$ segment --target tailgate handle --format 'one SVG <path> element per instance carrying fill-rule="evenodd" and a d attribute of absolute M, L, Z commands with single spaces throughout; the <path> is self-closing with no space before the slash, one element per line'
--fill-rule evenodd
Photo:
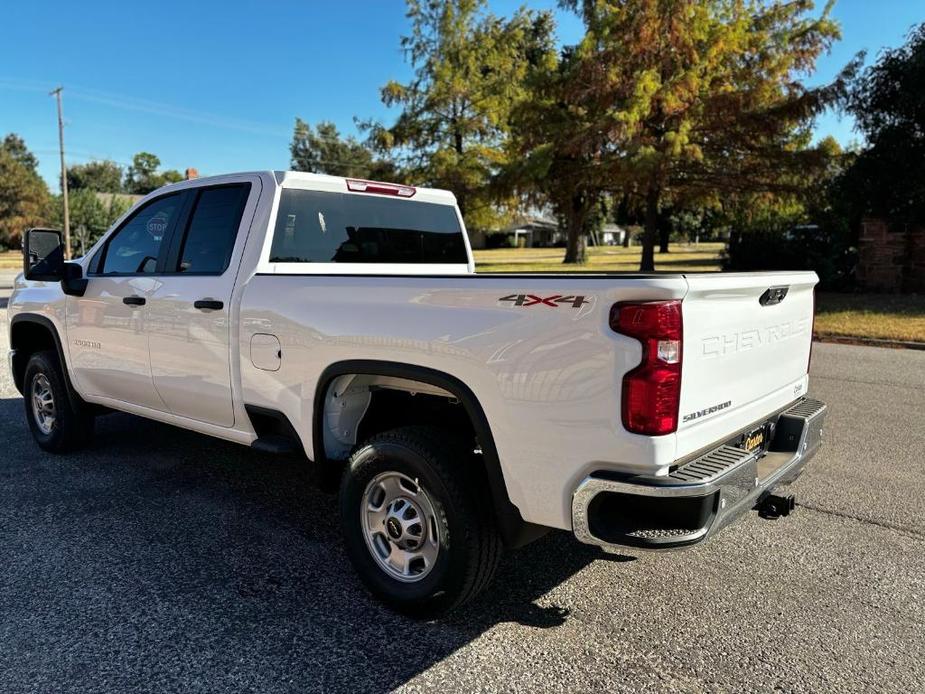
<path fill-rule="evenodd" d="M 776 286 L 774 287 L 770 287 L 763 293 L 759 299 L 759 303 L 763 306 L 774 305 L 781 303 L 786 296 L 789 290 L 789 286 Z"/>

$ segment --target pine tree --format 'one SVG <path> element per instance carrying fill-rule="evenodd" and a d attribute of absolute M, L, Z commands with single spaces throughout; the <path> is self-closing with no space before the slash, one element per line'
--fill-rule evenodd
<path fill-rule="evenodd" d="M 511 106 L 524 96 L 524 78 L 530 64 L 550 40 L 552 25 L 548 14 L 521 11 L 508 21 L 487 13 L 483 0 L 408 0 L 411 33 L 401 41 L 415 74 L 408 83 L 389 82 L 382 88 L 382 101 L 388 106 L 402 109 L 393 126 L 366 123 L 376 147 L 394 156 L 408 181 L 452 190 L 470 227 L 491 227 L 497 216 L 497 196 L 490 183 L 506 162 Z"/>

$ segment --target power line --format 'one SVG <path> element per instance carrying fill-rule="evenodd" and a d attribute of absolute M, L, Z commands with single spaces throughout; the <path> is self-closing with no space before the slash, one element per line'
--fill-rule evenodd
<path fill-rule="evenodd" d="M 68 156 L 71 161 L 75 160 L 88 161 L 104 161 L 113 163 L 121 167 L 127 167 L 132 166 L 130 162 L 123 161 L 109 156 L 82 150 L 77 150 L 69 148 L 68 152 Z M 41 155 L 54 154 L 59 154 L 57 149 L 37 149 L 30 149 L 33 153 Z"/>
<path fill-rule="evenodd" d="M 289 137 L 292 131 L 276 126 L 230 118 L 218 114 L 175 106 L 160 102 L 117 94 L 89 88 L 71 85 L 68 90 L 70 98 L 141 112 L 217 127 L 277 137 Z M 0 88 L 22 91 L 45 91 L 48 87 L 40 83 L 6 78 L 0 78 Z"/>
<path fill-rule="evenodd" d="M 269 135 L 279 137 L 291 138 L 293 131 L 268 125 L 231 119 L 216 114 L 173 106 L 159 102 L 116 94 L 78 86 L 70 85 L 69 90 L 69 98 L 108 105 L 114 107 L 200 123 L 211 126 Z M 0 77 L 0 89 L 4 88 L 23 91 L 44 91 L 47 87 L 41 83 Z M 92 160 L 106 159 L 127 168 L 132 164 L 84 151 L 74 150 L 70 153 L 79 159 Z M 315 160 L 318 165 L 329 167 L 342 167 L 357 163 L 347 159 L 329 159 L 320 157 Z M 34 150 L 40 152 L 46 150 Z"/>

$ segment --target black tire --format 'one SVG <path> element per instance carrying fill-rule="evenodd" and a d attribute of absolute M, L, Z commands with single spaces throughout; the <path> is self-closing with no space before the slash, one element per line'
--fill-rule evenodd
<path fill-rule="evenodd" d="M 32 355 L 26 367 L 24 377 L 24 402 L 26 419 L 36 442 L 43 450 L 54 453 L 66 453 L 83 447 L 93 438 L 94 418 L 89 406 L 82 402 L 76 403 L 72 401 L 55 352 L 43 351 Z M 41 424 L 33 403 L 33 398 L 37 390 L 46 386 L 51 395 L 54 411 L 53 423 L 49 426 Z"/>
<path fill-rule="evenodd" d="M 378 434 L 359 446 L 351 458 L 340 488 L 340 515 L 347 552 L 362 581 L 375 596 L 397 612 L 420 618 L 435 617 L 455 609 L 478 594 L 491 582 L 502 553 L 502 543 L 491 508 L 487 486 L 479 466 L 473 462 L 464 445 L 447 432 L 424 426 L 408 426 Z M 422 579 L 409 583 L 393 578 L 379 565 L 367 543 L 362 517 L 364 494 L 371 481 L 379 475 L 394 471 L 415 480 L 427 494 L 435 512 L 434 517 L 439 529 L 439 550 L 432 569 Z"/>

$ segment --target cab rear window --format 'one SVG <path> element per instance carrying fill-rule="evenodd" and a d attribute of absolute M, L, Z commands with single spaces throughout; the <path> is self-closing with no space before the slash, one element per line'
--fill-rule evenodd
<path fill-rule="evenodd" d="M 369 263 L 464 264 L 468 261 L 461 227 L 454 206 L 365 195 L 289 189 L 283 189 L 271 249 L 270 263 Z"/>

